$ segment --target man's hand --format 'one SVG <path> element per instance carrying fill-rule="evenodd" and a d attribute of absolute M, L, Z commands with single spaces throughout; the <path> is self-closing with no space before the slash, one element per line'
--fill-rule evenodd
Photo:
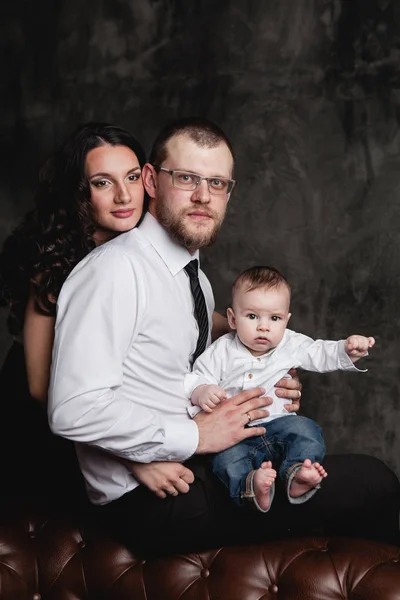
<path fill-rule="evenodd" d="M 195 388 L 193 392 L 191 397 L 191 401 L 193 405 L 201 407 L 205 412 L 210 412 L 222 401 L 227 400 L 227 395 L 225 391 L 220 387 L 216 385 L 212 384 L 203 384 Z"/>
<path fill-rule="evenodd" d="M 368 353 L 368 349 L 373 347 L 375 343 L 375 339 L 372 337 L 367 337 L 359 335 L 352 335 L 346 339 L 345 344 L 345 351 L 351 359 L 353 363 L 360 359 Z"/>
<path fill-rule="evenodd" d="M 200 412 L 194 418 L 199 430 L 199 443 L 195 454 L 216 453 L 226 449 L 245 439 L 266 433 L 265 428 L 257 426 L 246 428 L 247 423 L 268 415 L 268 410 L 261 410 L 262 407 L 272 403 L 272 399 L 259 397 L 266 392 L 262 387 L 251 390 L 244 391 L 218 405 L 211 413 Z"/>
<path fill-rule="evenodd" d="M 293 402 L 290 404 L 286 404 L 284 409 L 290 412 L 297 412 L 300 408 L 300 402 L 302 385 L 300 382 L 296 369 L 291 369 L 288 374 L 291 375 L 291 379 L 287 378 L 283 378 L 275 384 L 276 389 L 276 394 L 278 397 L 290 399 Z"/>
<path fill-rule="evenodd" d="M 164 498 L 168 495 L 176 496 L 180 493 L 188 493 L 190 484 L 194 482 L 194 476 L 191 470 L 179 463 L 175 462 L 161 462 L 143 463 L 124 461 L 124 463 L 137 480 L 148 488 L 160 498 Z"/>

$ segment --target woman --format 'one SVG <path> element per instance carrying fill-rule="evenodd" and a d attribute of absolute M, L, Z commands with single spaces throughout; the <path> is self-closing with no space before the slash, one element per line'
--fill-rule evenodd
<path fill-rule="evenodd" d="M 43 167 L 34 198 L 35 206 L 6 241 L 0 257 L 0 303 L 9 307 L 8 327 L 15 340 L 0 373 L 2 395 L 0 403 L 0 421 L 3 426 L 2 455 L 7 457 L 2 479 L 6 495 L 19 499 L 23 497 L 30 506 L 35 500 L 41 504 L 56 499 L 67 504 L 84 501 L 83 484 L 72 443 L 51 434 L 47 425 L 46 400 L 49 381 L 57 298 L 63 283 L 76 264 L 96 246 L 137 225 L 143 213 L 144 191 L 141 179 L 141 169 L 145 161 L 144 151 L 136 139 L 123 129 L 104 123 L 89 123 L 77 129 Z M 184 466 L 172 464 L 137 467 L 137 472 L 149 472 L 149 485 L 160 490 L 160 473 L 167 488 L 170 477 L 177 478 L 183 492 L 188 484 L 177 476 L 177 471 L 189 481 L 192 474 Z"/>

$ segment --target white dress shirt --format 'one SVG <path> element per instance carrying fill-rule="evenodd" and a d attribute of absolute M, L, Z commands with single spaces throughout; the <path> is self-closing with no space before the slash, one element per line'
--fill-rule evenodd
<path fill-rule="evenodd" d="M 96 504 L 106 503 L 135 488 L 138 483 L 119 460 L 118 456 L 141 462 L 171 460 L 183 462 L 194 453 L 198 444 L 198 427 L 189 417 L 187 409 L 190 404 L 184 392 L 184 374 L 191 369 L 190 361 L 196 347 L 198 331 L 190 285 L 184 266 L 199 254 L 192 255 L 173 240 L 151 214 L 147 214 L 141 226 L 97 248 L 78 264 L 63 286 L 58 301 L 48 410 L 50 426 L 55 433 L 75 441 L 79 460 L 91 501 Z M 214 303 L 211 286 L 203 272 L 198 273 L 206 301 L 211 326 Z"/>
<path fill-rule="evenodd" d="M 292 402 L 276 396 L 274 385 L 288 374 L 289 369 L 301 367 L 305 370 L 324 373 L 340 370 L 361 372 L 355 366 L 344 350 L 344 340 L 338 341 L 315 340 L 302 334 L 286 329 L 283 337 L 279 345 L 262 356 L 256 357 L 241 342 L 236 333 L 228 333 L 212 344 L 194 363 L 192 372 L 186 375 L 184 384 L 187 397 L 190 398 L 194 389 L 203 384 L 215 384 L 224 389 L 229 398 L 244 390 L 260 387 L 267 389 L 265 395 L 272 399 L 273 403 L 265 407 L 269 412 L 270 416 L 250 422 L 252 426 L 286 415 L 292 414 L 285 409 L 285 405 Z M 188 409 L 190 415 L 194 416 L 201 408 L 193 406 Z"/>

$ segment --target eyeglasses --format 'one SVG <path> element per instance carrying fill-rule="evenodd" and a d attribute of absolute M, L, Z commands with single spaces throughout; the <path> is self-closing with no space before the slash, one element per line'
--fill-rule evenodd
<path fill-rule="evenodd" d="M 195 191 L 203 180 L 207 181 L 208 189 L 211 194 L 220 195 L 227 195 L 232 192 L 236 182 L 235 180 L 217 177 L 204 177 L 194 173 L 178 170 L 170 170 L 166 168 L 155 166 L 155 169 L 169 174 L 172 178 L 172 184 L 174 187 L 188 191 Z"/>

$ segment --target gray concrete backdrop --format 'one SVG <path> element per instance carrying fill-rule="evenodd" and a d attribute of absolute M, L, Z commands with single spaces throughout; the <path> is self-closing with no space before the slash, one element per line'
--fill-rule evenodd
<path fill-rule="evenodd" d="M 329 452 L 366 452 L 381 458 L 400 474 L 399 333 L 398 297 L 400 286 L 399 120 L 400 114 L 400 2 L 391 0 L 100 0 L 95 3 L 78 0 L 33 3 L 17 0 L 5 6 L 1 29 L 5 61 L 2 124 L 4 150 L 1 165 L 0 239 L 4 239 L 30 205 L 31 192 L 39 165 L 50 151 L 77 123 L 93 119 L 113 121 L 132 130 L 149 151 L 153 137 L 170 117 L 198 114 L 217 121 L 232 139 L 237 155 L 237 189 L 232 197 L 226 222 L 217 244 L 203 253 L 203 265 L 213 284 L 218 308 L 223 311 L 228 304 L 230 284 L 239 271 L 255 264 L 271 264 L 284 272 L 294 286 L 292 327 L 314 337 L 340 338 L 356 332 L 377 337 L 377 344 L 368 363 L 368 374 L 304 375 L 303 412 L 323 425 Z M 0 333 L 0 353 L 3 357 L 10 343 L 2 318 Z"/>

